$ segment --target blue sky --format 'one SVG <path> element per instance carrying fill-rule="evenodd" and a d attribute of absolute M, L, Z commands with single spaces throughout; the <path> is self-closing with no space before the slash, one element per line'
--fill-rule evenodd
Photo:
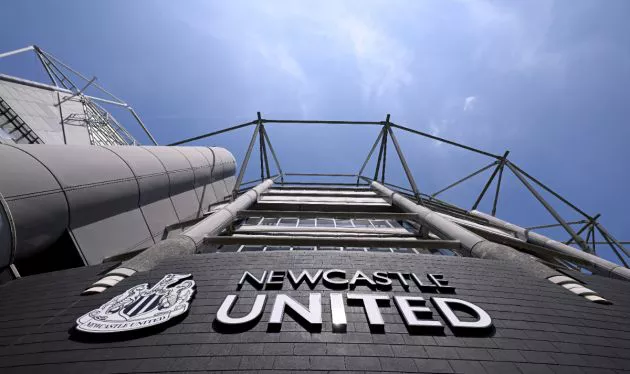
<path fill-rule="evenodd" d="M 629 1 L 376 1 L 336 2 L 150 1 L 64 2 L 3 1 L 0 28 L 0 52 L 35 43 L 87 75 L 97 76 L 100 83 L 134 106 L 159 142 L 163 144 L 254 119 L 258 110 L 267 118 L 381 120 L 390 112 L 394 122 L 471 145 L 497 154 L 510 149 L 510 159 L 591 214 L 602 213 L 601 221 L 618 239 L 630 240 L 628 210 L 630 115 L 630 28 L 625 21 L 630 11 Z M 376 129 L 303 126 L 296 128 L 269 125 L 268 131 L 286 171 L 356 173 L 376 136 Z M 491 161 L 440 143 L 399 133 L 399 139 L 421 190 L 431 193 Z M 524 226 L 554 221 L 511 175 L 504 178 L 498 216 Z M 489 174 L 485 174 L 442 197 L 469 209 Z M 241 160 L 250 132 L 246 130 L 199 143 L 226 146 Z M 34 59 L 0 60 L 0 72 L 34 77 L 37 66 Z M 402 168 L 390 161 L 387 178 L 398 184 L 405 183 Z M 127 116 L 118 116 L 141 140 L 146 141 Z M 480 208 L 490 211 L 490 195 Z M 565 209 L 558 208 L 570 218 L 578 218 Z M 397 160 L 390 146 L 389 161 Z M 601 246 L 603 257 L 612 258 Z"/>

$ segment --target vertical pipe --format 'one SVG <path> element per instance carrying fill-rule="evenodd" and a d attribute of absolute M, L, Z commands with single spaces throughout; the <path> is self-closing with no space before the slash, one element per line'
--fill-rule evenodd
<path fill-rule="evenodd" d="M 65 127 L 62 110 L 60 96 L 58 90 L 56 93 L 58 101 L 58 105 L 60 118 L 60 121 L 62 132 L 64 143 L 65 144 L 67 144 L 67 141 Z"/>
<path fill-rule="evenodd" d="M 387 145 L 388 137 L 387 132 L 386 132 L 383 138 L 383 165 L 381 173 L 381 183 L 384 183 L 385 177 L 386 165 L 387 149 Z"/>
<path fill-rule="evenodd" d="M 499 174 L 496 187 L 494 201 L 493 200 L 492 216 L 496 216 L 497 205 L 499 196 L 502 178 L 504 166 L 504 163 L 501 163 L 499 171 Z"/>
<path fill-rule="evenodd" d="M 383 144 L 384 146 L 383 140 L 385 136 L 386 132 L 385 126 L 383 126 L 383 138 L 381 138 L 381 142 L 378 155 L 376 167 L 373 180 L 378 180 L 378 176 L 380 168 L 383 152 Z"/>
<path fill-rule="evenodd" d="M 261 117 L 261 113 L 257 111 L 258 119 L 257 124 L 252 135 L 245 157 L 237 178 L 234 188 L 233 193 L 232 199 L 234 200 L 242 182 L 253 148 L 258 134 L 259 134 L 259 130 L 262 123 Z"/>

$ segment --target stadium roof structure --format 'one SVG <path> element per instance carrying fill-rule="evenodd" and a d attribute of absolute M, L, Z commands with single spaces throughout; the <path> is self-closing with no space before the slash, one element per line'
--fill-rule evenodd
<path fill-rule="evenodd" d="M 538 256 L 562 256 L 561 263 L 571 269 L 595 272 L 601 271 L 598 250 L 605 246 L 611 249 L 620 264 L 627 269 L 630 252 L 626 247 L 630 242 L 618 240 L 599 222 L 600 214 L 589 214 L 509 159 L 509 150 L 500 155 L 394 123 L 389 114 L 381 121 L 294 120 L 266 119 L 258 112 L 255 120 L 174 142 L 169 146 L 182 145 L 246 127 L 254 127 L 236 182 L 233 193 L 234 197 L 268 178 L 276 178 L 283 186 L 320 186 L 341 188 L 366 187 L 373 182 L 378 182 L 422 206 L 460 218 L 462 222 L 479 223 L 510 231 L 521 241 L 520 249 Z M 340 126 L 372 126 L 380 129 L 364 161 L 356 173 L 315 173 L 284 171 L 266 130 L 266 125 L 290 125 L 316 124 Z M 415 135 L 444 143 L 487 158 L 489 164 L 436 191 L 422 191 L 417 184 L 404 152 L 397 138 L 396 132 Z M 512 173 L 556 222 L 523 228 L 496 218 L 497 209 L 499 205 L 504 173 Z M 469 209 L 459 207 L 437 197 L 441 194 L 485 172 L 491 174 Z M 406 177 L 407 187 L 388 183 L 385 170 L 393 160 L 387 158 L 387 149 L 393 147 Z M 254 152 L 259 154 L 260 178 L 249 181 L 243 181 Z M 561 241 L 556 241 L 530 231 L 551 228 L 561 228 L 568 236 Z M 560 206 L 567 207 L 582 218 L 570 221 L 559 212 Z M 492 209 L 489 215 L 477 210 L 483 199 L 492 198 Z M 514 246 L 519 244 L 513 240 L 487 233 L 495 239 Z M 306 181 L 308 177 L 333 178 L 331 182 L 318 182 Z M 373 157 L 377 159 L 374 170 L 367 170 L 368 163 Z M 612 269 L 609 265 L 605 265 L 606 272 Z M 544 193 L 551 195 L 552 199 L 545 198 Z M 258 139 L 258 151 L 254 150 Z M 466 227 L 475 230 L 472 226 Z"/>
<path fill-rule="evenodd" d="M 50 143 L 72 144 L 73 136 L 85 143 L 101 145 L 131 145 L 139 143 L 102 105 L 119 107 L 128 110 L 131 115 L 153 144 L 158 144 L 133 108 L 127 103 L 98 84 L 96 77 L 88 78 L 53 55 L 35 45 L 31 45 L 21 49 L 0 53 L 0 59 L 32 52 L 41 64 L 50 81 L 46 83 L 38 82 L 0 73 L 0 82 L 16 85 L 22 89 L 12 98 L 20 104 L 25 104 L 26 110 L 22 112 L 13 109 L 4 99 L 0 101 L 0 118 L 3 122 L 0 130 L 12 134 L 17 143 L 35 144 Z M 44 112 L 41 116 L 30 112 L 28 107 L 36 107 L 32 111 L 42 113 L 37 107 L 37 104 L 59 115 L 51 121 Z M 34 93 L 41 90 L 53 92 L 51 97 L 39 97 Z M 61 136 L 58 140 L 53 136 L 45 136 L 58 131 Z M 21 117 L 32 115 L 40 121 L 25 119 Z M 36 89 L 31 92 L 23 91 L 27 88 Z M 76 132 L 86 132 L 84 137 Z M 41 118 L 47 123 L 41 125 Z M 95 95 L 87 94 L 93 90 Z"/>
<path fill-rule="evenodd" d="M 589 214 L 507 158 L 510 153 L 496 154 L 395 123 L 388 114 L 384 120 L 370 121 L 302 120 L 266 119 L 258 112 L 257 117 L 251 121 L 174 142 L 168 146 L 178 146 L 248 127 L 254 128 L 232 192 L 233 199 L 247 190 L 269 178 L 277 179 L 282 186 L 302 186 L 336 188 L 356 188 L 367 187 L 376 182 L 420 205 L 449 216 L 476 233 L 491 236 L 493 240 L 510 245 L 569 269 L 611 273 L 621 267 L 597 256 L 603 245 L 611 250 L 621 266 L 627 270 L 630 252 L 625 246 L 630 243 L 618 240 L 599 222 L 600 214 Z M 55 92 L 57 102 L 52 104 L 59 109 L 59 122 L 63 136 L 63 144 L 67 144 L 66 135 L 69 121 L 78 120 L 88 129 L 90 145 L 137 145 L 138 141 L 99 104 L 113 105 L 128 110 L 154 145 L 158 144 L 132 107 L 97 83 L 96 77 L 89 78 L 37 46 L 33 45 L 20 49 L 0 54 L 0 59 L 29 52 L 34 53 L 50 80 L 49 84 L 41 83 L 1 74 L 0 82 L 9 82 Z M 331 174 L 284 171 L 265 126 L 315 124 L 341 126 L 375 127 L 380 130 L 364 161 L 356 173 L 339 173 Z M 397 137 L 397 133 L 409 134 L 434 140 L 485 157 L 488 164 L 441 189 L 431 192 L 420 189 Z M 556 222 L 523 228 L 496 218 L 497 209 L 499 205 L 504 173 L 511 173 L 553 218 Z M 462 208 L 439 198 L 440 195 L 483 173 L 490 174 L 485 184 L 469 208 Z M 19 115 L 4 107 L 0 97 L 0 128 L 10 125 L 13 131 L 22 134 L 15 143 L 46 143 Z M 387 155 L 392 146 L 407 180 L 407 186 L 394 185 L 387 180 L 386 171 L 393 161 Z M 243 180 L 257 143 L 261 178 L 249 181 Z M 556 241 L 530 231 L 560 227 L 568 237 Z M 83 116 L 75 113 L 63 115 L 62 106 L 72 102 L 83 104 Z M 491 214 L 479 213 L 478 208 L 482 200 L 492 198 Z M 562 216 L 560 208 L 567 208 L 580 216 L 576 221 Z M 310 177 L 334 178 L 329 182 L 306 181 Z M 368 163 L 376 157 L 375 170 L 368 170 Z M 98 91 L 101 96 L 87 95 L 87 89 Z"/>

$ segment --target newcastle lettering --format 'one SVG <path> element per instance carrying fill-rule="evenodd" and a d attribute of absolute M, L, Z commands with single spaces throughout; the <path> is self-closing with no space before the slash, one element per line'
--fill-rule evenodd
<path fill-rule="evenodd" d="M 286 294 L 276 294 L 272 302 L 265 293 L 257 294 L 247 314 L 236 317 L 230 314 L 238 301 L 238 296 L 234 294 L 227 295 L 217 313 L 215 321 L 220 328 L 243 331 L 251 328 L 260 320 L 268 302 L 271 306 L 271 313 L 268 322 L 269 330 L 280 330 L 285 314 L 289 314 L 310 331 L 322 331 L 322 297 L 329 298 L 330 312 L 333 332 L 342 332 L 346 330 L 347 323 L 346 306 L 360 306 L 364 310 L 366 320 L 372 331 L 383 331 L 385 324 L 381 311 L 383 307 L 390 307 L 392 301 L 410 333 L 422 333 L 443 329 L 442 322 L 434 318 L 428 300 L 442 317 L 450 329 L 457 333 L 471 333 L 492 328 L 492 318 L 480 307 L 467 301 L 442 294 L 455 294 L 455 288 L 440 274 L 426 274 L 425 280 L 411 272 L 399 272 L 377 271 L 368 274 L 360 270 L 349 272 L 338 269 L 321 270 L 313 271 L 304 270 L 298 273 L 291 270 L 274 270 L 258 273 L 244 272 L 237 285 L 237 290 L 241 289 L 247 284 L 260 291 L 267 290 L 282 290 L 288 283 L 292 289 L 307 288 L 313 290 L 319 283 L 329 290 L 336 291 L 324 296 L 318 292 L 313 292 L 308 295 L 308 305 L 302 304 Z M 368 291 L 390 291 L 395 283 L 408 293 L 415 292 L 434 294 L 427 299 L 423 296 L 411 295 L 388 295 L 381 292 Z M 354 292 L 358 287 L 366 287 L 366 291 Z M 344 295 L 340 290 L 349 290 Z"/>

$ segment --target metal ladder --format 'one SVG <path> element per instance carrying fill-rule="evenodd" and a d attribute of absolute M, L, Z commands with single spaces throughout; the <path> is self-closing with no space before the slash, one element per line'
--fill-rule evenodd
<path fill-rule="evenodd" d="M 11 135 L 17 131 L 21 136 L 12 139 L 17 143 L 24 143 L 23 139 L 29 144 L 40 144 L 44 143 L 39 137 L 1 97 L 0 98 L 0 122 L 0 128 Z M 4 122 L 3 116 L 6 120 Z"/>

